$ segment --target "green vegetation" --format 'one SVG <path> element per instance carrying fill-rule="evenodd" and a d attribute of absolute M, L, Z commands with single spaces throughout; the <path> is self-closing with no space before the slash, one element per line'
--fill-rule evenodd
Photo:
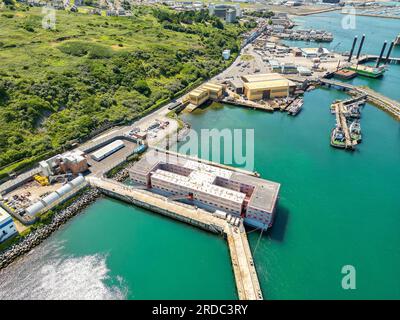
<path fill-rule="evenodd" d="M 106 175 L 108 178 L 112 178 L 122 170 L 129 166 L 130 164 L 139 160 L 140 156 L 140 155 L 135 153 L 135 154 L 130 155 L 125 162 L 115 167 L 106 173 Z"/>
<path fill-rule="evenodd" d="M 249 61 L 254 60 L 254 56 L 253 56 L 249 54 L 244 54 L 240 56 L 240 59 L 243 61 Z"/>
<path fill-rule="evenodd" d="M 256 10 L 254 11 L 250 11 L 246 12 L 246 15 L 254 17 L 265 18 L 267 19 L 273 17 L 275 15 L 274 12 L 267 10 Z"/>
<path fill-rule="evenodd" d="M 130 122 L 144 113 L 165 103 L 172 97 L 183 92 L 194 83 L 198 83 L 217 73 L 232 62 L 222 60 L 222 49 L 230 49 L 234 60 L 239 49 L 239 34 L 245 30 L 245 26 L 224 24 L 204 11 L 196 12 L 178 13 L 162 8 L 141 7 L 132 8 L 133 17 L 108 17 L 61 11 L 56 11 L 56 26 L 55 30 L 42 28 L 42 16 L 40 8 L 3 9 L 0 13 L 0 179 L 8 173 L 30 165 L 52 153 L 57 152 L 86 137 L 94 130 L 112 123 Z"/>
<path fill-rule="evenodd" d="M 172 111 L 168 112 L 166 116 L 171 119 L 176 120 L 178 124 L 178 130 L 184 129 L 183 128 L 185 124 L 184 121 L 180 118 L 176 112 L 177 111 L 171 110 Z"/>

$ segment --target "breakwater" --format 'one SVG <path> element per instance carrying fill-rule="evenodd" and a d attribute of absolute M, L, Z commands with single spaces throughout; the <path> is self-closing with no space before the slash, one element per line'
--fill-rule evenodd
<path fill-rule="evenodd" d="M 8 265 L 20 256 L 25 254 L 38 245 L 47 238 L 62 225 L 94 201 L 101 195 L 98 189 L 90 189 L 86 191 L 75 200 L 66 208 L 54 214 L 50 223 L 38 228 L 22 239 L 17 243 L 11 246 L 2 253 L 0 255 L 0 270 Z"/>

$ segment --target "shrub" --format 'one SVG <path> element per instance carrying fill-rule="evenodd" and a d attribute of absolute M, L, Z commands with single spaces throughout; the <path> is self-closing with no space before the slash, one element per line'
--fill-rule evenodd
<path fill-rule="evenodd" d="M 80 57 L 88 55 L 89 58 L 96 59 L 107 58 L 112 56 L 112 50 L 108 47 L 104 45 L 93 43 L 88 43 L 81 41 L 70 41 L 62 43 L 59 47 L 59 50 L 66 54 Z"/>

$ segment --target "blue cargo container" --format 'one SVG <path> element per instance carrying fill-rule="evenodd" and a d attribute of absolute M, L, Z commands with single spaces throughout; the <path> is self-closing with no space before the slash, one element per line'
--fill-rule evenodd
<path fill-rule="evenodd" d="M 141 145 L 139 146 L 134 149 L 134 153 L 142 153 L 147 149 L 147 145 Z"/>

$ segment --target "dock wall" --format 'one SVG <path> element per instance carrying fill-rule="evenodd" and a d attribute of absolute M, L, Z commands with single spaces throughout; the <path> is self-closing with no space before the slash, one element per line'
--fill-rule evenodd
<path fill-rule="evenodd" d="M 246 232 L 242 223 L 238 228 L 231 225 L 225 220 L 215 216 L 201 209 L 188 205 L 169 200 L 168 198 L 152 193 L 148 191 L 124 185 L 115 181 L 108 179 L 93 177 L 87 177 L 89 184 L 98 189 L 106 195 L 163 215 L 213 233 L 222 235 L 226 238 L 228 243 L 238 296 L 240 300 L 262 300 L 263 297 L 247 238 Z"/>
<path fill-rule="evenodd" d="M 142 201 L 130 196 L 126 195 L 122 195 L 116 192 L 105 189 L 101 189 L 102 193 L 108 196 L 137 206 L 160 214 L 191 225 L 212 233 L 224 235 L 225 236 L 224 230 L 219 226 L 206 223 L 205 222 L 180 215 L 174 212 Z"/>
<path fill-rule="evenodd" d="M 400 119 L 400 103 L 385 96 L 369 88 L 362 87 L 356 86 L 338 81 L 327 79 L 320 79 L 319 83 L 329 88 L 334 88 L 349 93 L 350 95 L 357 96 L 361 95 L 366 97 L 367 101 L 390 114 L 399 121 Z"/>

